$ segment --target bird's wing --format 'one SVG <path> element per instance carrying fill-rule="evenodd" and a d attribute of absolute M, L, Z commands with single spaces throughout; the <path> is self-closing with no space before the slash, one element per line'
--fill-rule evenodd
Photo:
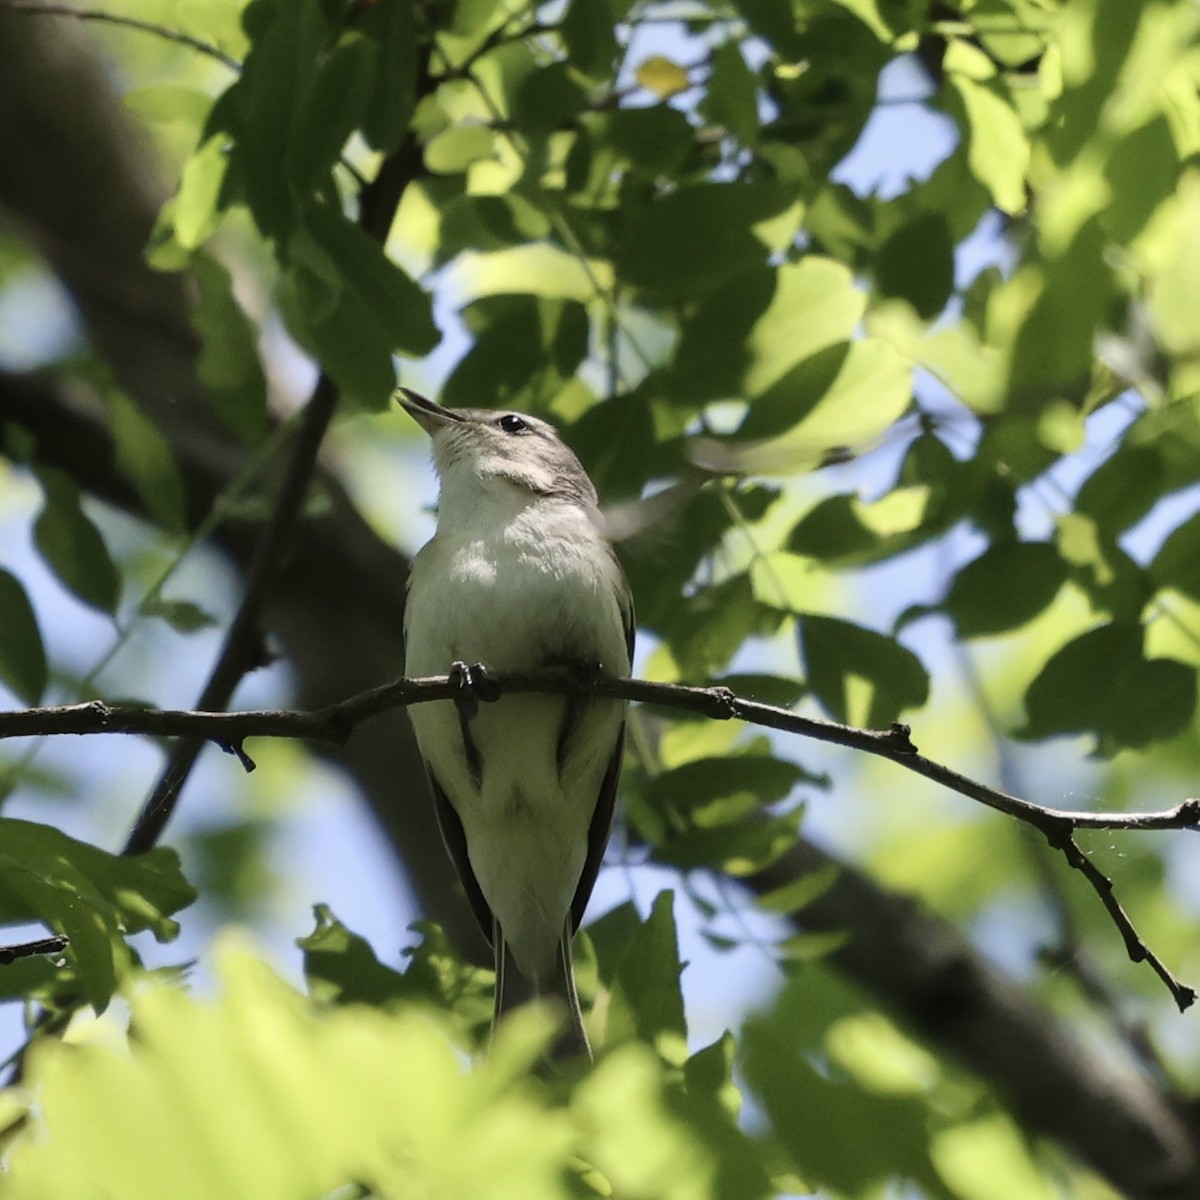
<path fill-rule="evenodd" d="M 435 801 L 435 810 L 440 831 L 447 850 L 453 862 L 475 917 L 489 945 L 493 944 L 494 916 L 483 894 L 469 861 L 466 837 L 459 817 L 437 779 L 430 768 L 428 774 Z"/>
<path fill-rule="evenodd" d="M 623 755 L 625 728 L 622 724 L 599 794 L 588 832 L 588 848 L 585 863 L 571 904 L 571 931 L 577 930 L 585 910 L 597 877 L 611 832 Z"/>
<path fill-rule="evenodd" d="M 625 736 L 625 725 L 623 721 L 598 795 L 597 802 L 589 828 L 587 857 L 571 904 L 571 932 L 578 929 L 596 880 L 612 830 L 619 781 L 623 760 Z M 632 665 L 636 625 L 632 596 L 627 585 L 618 597 L 624 623 L 628 658 Z"/>

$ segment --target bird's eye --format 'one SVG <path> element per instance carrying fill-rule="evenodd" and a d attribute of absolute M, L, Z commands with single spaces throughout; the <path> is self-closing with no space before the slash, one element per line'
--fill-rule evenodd
<path fill-rule="evenodd" d="M 515 414 L 505 414 L 496 421 L 496 425 L 505 432 L 511 434 L 519 434 L 528 431 L 529 427 L 527 423 L 519 416 Z"/>

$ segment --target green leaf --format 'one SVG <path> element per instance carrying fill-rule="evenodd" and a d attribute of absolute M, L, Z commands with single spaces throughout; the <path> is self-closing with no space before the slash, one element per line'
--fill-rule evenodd
<path fill-rule="evenodd" d="M 807 668 L 809 686 L 831 716 L 838 721 L 882 729 L 898 719 L 903 710 L 923 705 L 928 697 L 930 679 L 916 655 L 891 637 L 833 617 L 805 615 L 800 622 L 801 651 Z"/>
<path fill-rule="evenodd" d="M 1044 285 L 1022 322 L 1013 347 L 1009 384 L 1010 404 L 1018 411 L 1034 411 L 1062 395 L 1081 400 L 1090 382 L 1093 368 L 1093 345 L 1098 328 L 1102 326 L 1113 291 L 1112 275 L 1106 261 L 1108 251 L 1099 219 L 1087 220 L 1060 258 L 1047 264 Z"/>
<path fill-rule="evenodd" d="M 408 130 L 416 102 L 419 63 L 418 56 L 420 41 L 417 30 L 417 5 L 406 2 L 372 4 L 356 15 L 356 28 L 371 41 L 373 50 L 373 85 L 361 125 L 364 137 L 373 148 L 386 154 L 398 148 Z"/>
<path fill-rule="evenodd" d="M 495 156 L 497 135 L 485 125 L 461 125 L 448 128 L 430 140 L 425 149 L 425 166 L 436 174 L 455 174 L 463 172 L 477 160 Z"/>
<path fill-rule="evenodd" d="M 532 71 L 520 82 L 512 101 L 512 115 L 517 124 L 530 135 L 543 136 L 566 124 L 584 108 L 588 98 L 587 90 L 566 62 L 551 62 Z"/>
<path fill-rule="evenodd" d="M 597 288 L 611 286 L 611 276 L 607 266 L 585 261 L 549 243 L 535 242 L 485 254 L 464 255 L 449 277 L 456 291 L 469 300 L 491 295 L 532 294 L 550 298 L 572 299 L 586 303 L 594 298 Z"/>
<path fill-rule="evenodd" d="M 711 811 L 702 815 L 713 824 L 693 825 L 683 831 L 667 835 L 654 849 L 654 860 L 678 870 L 715 869 L 734 877 L 744 877 L 763 871 L 795 846 L 802 809 L 777 818 L 747 819 L 754 811 L 753 802 L 734 799 L 713 805 Z"/>
<path fill-rule="evenodd" d="M 34 540 L 39 553 L 62 584 L 82 601 L 111 615 L 115 612 L 120 597 L 121 579 L 99 531 L 81 507 L 78 489 L 68 476 L 54 469 L 40 468 L 37 473 L 44 492 L 44 504 L 34 524 Z"/>
<path fill-rule="evenodd" d="M 911 364 L 883 340 L 867 339 L 828 347 L 798 364 L 752 404 L 734 438 L 695 438 L 689 445 L 690 460 L 706 469 L 735 474 L 787 475 L 822 465 L 835 453 L 859 448 L 882 436 L 909 408 L 912 396 Z"/>
<path fill-rule="evenodd" d="M 1052 543 L 1010 541 L 993 543 L 981 554 L 958 570 L 941 607 L 955 622 L 957 636 L 961 639 L 999 634 L 1026 624 L 1048 607 L 1067 578 L 1067 566 Z"/>
<path fill-rule="evenodd" d="M 47 666 L 44 648 L 35 613 L 20 581 L 8 571 L 0 567 L 0 680 L 28 705 L 37 705 L 41 699 L 47 683 Z"/>
<path fill-rule="evenodd" d="M 714 551 L 733 524 L 734 517 L 714 488 L 700 491 L 673 517 L 668 527 L 670 536 L 645 549 L 632 542 L 623 560 L 638 606 L 639 623 L 679 643 L 675 652 L 682 652 L 686 642 L 699 632 L 697 626 L 711 620 L 720 623 L 721 609 L 704 596 L 713 589 L 703 589 L 681 607 L 679 598 L 707 556 Z M 748 523 L 760 519 L 779 496 L 775 490 L 757 485 L 740 485 L 732 491 L 736 509 Z M 722 584 L 717 586 L 739 593 L 733 602 L 740 604 L 743 598 L 754 599 L 747 579 L 739 585 Z M 723 661 L 708 671 L 685 669 L 685 677 L 702 678 L 726 667 Z"/>
<path fill-rule="evenodd" d="M 589 325 L 585 308 L 577 302 L 528 296 L 496 296 L 475 301 L 465 313 L 476 337 L 442 386 L 441 402 L 453 407 L 509 407 L 524 411 L 542 411 L 574 375 L 588 353 Z"/>
<path fill-rule="evenodd" d="M 690 299 L 710 293 L 739 273 L 766 264 L 770 254 L 790 245 L 797 231 L 801 207 L 793 188 L 771 183 L 688 183 L 648 203 L 628 201 L 624 210 L 626 224 L 614 252 L 615 267 L 622 281 L 665 299 Z M 704 246 L 703 254 L 696 253 L 696 246 Z"/>
<path fill-rule="evenodd" d="M 700 102 L 700 111 L 707 121 L 728 131 L 743 145 L 750 146 L 757 140 L 759 130 L 758 93 L 758 77 L 748 66 L 737 43 L 731 40 L 723 42 L 714 49 L 711 58 L 711 69 L 704 98 Z"/>
<path fill-rule="evenodd" d="M 671 177 L 680 170 L 694 148 L 695 134 L 684 114 L 666 104 L 646 108 L 624 109 L 586 115 L 582 122 L 590 143 L 593 160 L 592 171 L 626 172 L 629 165 L 653 178 Z M 601 192 L 600 180 L 584 187 L 584 191 Z"/>
<path fill-rule="evenodd" d="M 1076 496 L 1074 506 L 1076 514 L 1089 517 L 1114 537 L 1142 519 L 1170 488 L 1163 448 L 1154 443 L 1144 444 L 1123 440 L 1115 450 L 1085 481 Z"/>
<path fill-rule="evenodd" d="M 0 1003 L 18 1001 L 33 1003 L 53 1004 L 55 995 L 67 990 L 74 981 L 69 967 L 60 965 L 63 955 L 35 955 L 0 964 Z"/>
<path fill-rule="evenodd" d="M 186 634 L 213 627 L 217 624 L 216 618 L 195 603 L 189 601 L 168 599 L 156 594 L 150 594 L 142 602 L 138 610 L 142 615 L 161 619 L 168 623 L 175 631 Z"/>
<path fill-rule="evenodd" d="M 788 548 L 795 554 L 834 564 L 851 564 L 871 559 L 879 543 L 878 535 L 862 521 L 857 497 L 847 493 L 827 497 L 817 502 L 793 528 L 788 540 Z"/>
<path fill-rule="evenodd" d="M 201 88 L 179 83 L 161 82 L 131 89 L 122 96 L 123 103 L 142 120 L 164 124 L 179 122 L 197 131 L 203 123 L 212 105 L 212 96 Z"/>
<path fill-rule="evenodd" d="M 973 175 L 988 188 L 997 207 L 1011 216 L 1023 212 L 1026 206 L 1025 181 L 1030 159 L 1029 141 L 1019 116 L 995 79 L 972 78 L 975 56 L 982 57 L 981 52 L 956 39 L 949 39 L 943 63 L 947 81 L 961 100 L 968 161 Z"/>
<path fill-rule="evenodd" d="M 313 932 L 295 943 L 304 952 L 304 971 L 310 994 L 327 1003 L 351 1004 L 361 1003 L 381 1008 L 412 995 L 413 988 L 401 973 L 382 964 L 367 941 L 344 926 L 325 904 L 314 905 L 316 926 Z"/>
<path fill-rule="evenodd" d="M 325 112 L 314 111 L 313 91 L 322 75 L 320 63 L 337 35 L 336 16 L 314 0 L 285 4 L 264 0 L 247 10 L 245 27 L 252 41 L 239 78 L 215 104 L 208 132 L 230 132 L 230 171 L 260 230 L 267 236 L 284 239 L 294 231 L 298 206 L 308 203 L 308 193 L 294 190 L 298 178 L 309 187 L 340 147 L 336 130 L 349 130 L 340 120 L 343 107 L 329 86 L 333 76 L 325 76 Z M 360 117 L 366 100 L 362 90 L 354 87 L 352 110 Z M 338 57 L 336 73 L 345 72 L 349 55 Z"/>
<path fill-rule="evenodd" d="M 1149 567 L 1154 582 L 1159 586 L 1173 588 L 1195 599 L 1200 600 L 1200 511 L 1178 525 L 1165 540 Z"/>
<path fill-rule="evenodd" d="M 1025 694 L 1026 723 L 1018 735 L 1031 739 L 1074 733 L 1095 733 L 1102 753 L 1111 754 L 1124 747 L 1139 747 L 1180 734 L 1191 723 L 1197 700 L 1196 668 L 1169 658 L 1145 659 L 1142 627 L 1133 621 L 1113 622 L 1079 635 L 1051 656 Z"/>
<path fill-rule="evenodd" d="M 649 795 L 654 803 L 673 812 L 687 813 L 707 805 L 714 800 L 743 795 L 751 797 L 759 804 L 769 804 L 785 798 L 797 784 L 807 780 L 808 774 L 796 764 L 762 754 L 753 753 L 695 760 L 656 775 L 650 783 Z"/>
<path fill-rule="evenodd" d="M 130 961 L 124 937 L 149 928 L 160 942 L 172 939 L 179 928 L 169 916 L 192 903 L 197 895 L 181 874 L 177 853 L 164 847 L 136 857 L 115 856 L 71 838 L 50 826 L 0 817 L 0 922 L 38 921 L 70 938 L 70 946 L 88 1002 L 102 1012 Z"/>
<path fill-rule="evenodd" d="M 801 875 L 789 884 L 757 897 L 756 904 L 767 911 L 783 914 L 798 913 L 826 893 L 837 881 L 842 869 L 838 864 L 832 864 Z"/>
<path fill-rule="evenodd" d="M 743 574 L 721 583 L 701 589 L 681 604 L 675 596 L 676 610 L 668 630 L 670 646 L 685 678 L 706 675 L 726 668 L 730 659 L 752 634 L 773 632 L 782 618 L 780 614 L 772 612 L 756 600 L 749 577 Z"/>
<path fill-rule="evenodd" d="M 192 262 L 192 270 L 199 287 L 199 298 L 192 312 L 192 321 L 202 343 L 196 372 L 211 404 L 222 420 L 246 442 L 256 442 L 267 428 L 266 381 L 257 351 L 257 331 L 235 298 L 230 274 L 221 262 L 211 255 L 197 253 Z"/>
<path fill-rule="evenodd" d="M 368 408 L 384 408 L 396 386 L 392 350 L 415 355 L 427 354 L 439 340 L 429 296 L 398 266 L 389 260 L 374 239 L 340 215 L 320 205 L 306 213 L 304 226 L 288 241 L 290 267 L 282 300 L 292 333 L 316 358 L 350 399 Z"/>
<path fill-rule="evenodd" d="M 611 77 L 619 50 L 616 34 L 614 5 L 611 0 L 571 0 L 560 22 L 559 32 L 565 46 L 570 63 L 586 76 L 596 80 L 604 80 Z"/>
<path fill-rule="evenodd" d="M 669 890 L 658 893 L 646 922 L 639 924 L 628 939 L 610 989 L 606 1041 L 611 1044 L 630 1039 L 639 1039 L 654 1044 L 662 1037 L 685 1039 L 686 1025 L 679 979 L 681 968 L 673 909 L 674 894 Z"/>
<path fill-rule="evenodd" d="M 954 245 L 946 220 L 939 214 L 927 212 L 919 214 L 898 227 L 879 248 L 875 263 L 876 281 L 882 295 L 906 299 L 921 318 L 930 319 L 940 313 L 950 298 L 954 285 Z"/>
<path fill-rule="evenodd" d="M 1155 320 L 1157 336 L 1167 353 L 1194 359 L 1200 351 L 1200 334 L 1196 327 L 1196 314 L 1200 305 L 1200 249 L 1193 233 L 1200 219 L 1200 173 L 1193 168 L 1182 177 L 1170 208 L 1169 219 L 1160 226 L 1159 268 L 1152 277 L 1148 297 L 1150 311 Z"/>
<path fill-rule="evenodd" d="M 1104 175 L 1111 189 L 1111 198 L 1101 214 L 1103 224 L 1117 242 L 1127 245 L 1140 232 L 1167 197 L 1174 191 L 1180 165 L 1179 156 L 1168 117 L 1161 114 L 1119 141 L 1108 154 L 1104 167 Z"/>
<path fill-rule="evenodd" d="M 29 1089 L 38 1098 L 17 1144 L 6 1146 L 5 1194 L 12 1200 L 77 1200 L 81 1194 L 148 1200 L 152 1197 L 331 1197 L 361 1191 L 379 1196 L 484 1197 L 503 1193 L 526 1200 L 564 1200 L 579 1157 L 595 1162 L 598 1133 L 590 1111 L 573 1113 L 529 1085 L 529 1054 L 543 1025 L 516 1021 L 498 1037 L 486 1061 L 466 1071 L 460 1045 L 437 1014 L 424 1009 L 384 1014 L 360 1005 L 319 1010 L 228 937 L 217 946 L 217 994 L 196 999 L 178 987 L 147 979 L 131 997 L 132 1045 L 96 1038 L 82 1045 L 46 1044 L 29 1058 Z M 660 1068 L 638 1047 L 653 1082 L 653 1096 L 640 1099 L 634 1116 L 639 1125 L 651 1121 L 656 1143 L 665 1124 Z M 705 1175 L 713 1167 L 681 1121 L 669 1126 L 686 1163 L 699 1152 Z"/>
<path fill-rule="evenodd" d="M 663 55 L 654 55 L 641 62 L 635 70 L 635 79 L 641 87 L 651 92 L 661 101 L 665 101 L 688 89 L 690 85 L 686 68 Z"/>
<path fill-rule="evenodd" d="M 810 254 L 797 263 L 788 263 L 776 268 L 761 267 L 738 275 L 700 303 L 692 317 L 684 324 L 671 378 L 672 391 L 680 400 L 690 403 L 724 396 L 759 397 L 798 364 L 826 348 L 849 340 L 863 315 L 867 296 L 854 284 L 852 273 L 838 262 Z"/>
<path fill-rule="evenodd" d="M 794 983 L 787 988 L 773 1013 L 748 1021 L 743 1036 L 743 1068 L 777 1135 L 803 1177 L 812 1184 L 822 1183 L 841 1194 L 864 1197 L 898 1176 L 922 1185 L 931 1196 L 944 1195 L 944 1188 L 929 1158 L 929 1117 L 923 1097 L 875 1092 L 836 1070 L 816 1070 L 803 1052 L 795 1030 L 805 1022 L 802 991 Z"/>
<path fill-rule="evenodd" d="M 185 249 L 196 249 L 214 232 L 220 219 L 221 197 L 229 162 L 226 141 L 223 136 L 213 136 L 202 143 L 184 165 L 178 190 L 171 209 L 171 218 L 175 241 Z"/>
<path fill-rule="evenodd" d="M 365 1004 L 397 1010 L 406 1005 L 419 1004 L 453 1013 L 456 1025 L 476 1043 L 483 1041 L 493 1017 L 494 974 L 465 961 L 448 941 L 442 928 L 431 922 L 417 922 L 408 928 L 421 934 L 420 942 L 404 951 L 409 961 L 402 973 L 380 962 L 368 942 L 345 927 L 325 904 L 314 905 L 315 931 L 296 942 L 304 953 L 304 969 L 310 993 L 324 1003 Z"/>
<path fill-rule="evenodd" d="M 118 469 L 133 486 L 149 513 L 168 531 L 181 532 L 186 524 L 186 498 L 182 476 L 170 446 L 154 425 L 143 415 L 124 392 L 113 390 L 107 395 L 107 419 L 116 449 L 115 461 Z"/>
<path fill-rule="evenodd" d="M 510 194 L 505 196 L 457 196 L 442 204 L 438 246 L 439 262 L 450 261 L 464 250 L 494 251 L 543 239 L 550 230 L 549 218 L 527 200 L 517 195 Z"/>

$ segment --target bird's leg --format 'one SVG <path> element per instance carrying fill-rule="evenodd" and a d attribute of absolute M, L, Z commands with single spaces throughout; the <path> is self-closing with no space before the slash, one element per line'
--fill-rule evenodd
<path fill-rule="evenodd" d="M 470 724 L 478 712 L 479 701 L 491 702 L 498 698 L 499 692 L 482 663 L 470 665 L 462 661 L 456 661 L 451 664 L 448 674 L 451 681 L 458 689 L 458 694 L 454 699 L 458 715 L 465 756 L 469 770 L 478 785 L 481 774 L 481 763 L 478 749 L 470 731 Z"/>
<path fill-rule="evenodd" d="M 563 658 L 550 661 L 546 664 L 561 667 L 570 679 L 586 689 L 586 693 L 572 692 L 567 695 L 557 745 L 557 760 L 560 772 L 564 765 L 572 738 L 580 720 L 592 705 L 593 697 L 589 693 L 603 673 L 602 664 L 596 660 Z"/>
<path fill-rule="evenodd" d="M 458 694 L 454 699 L 462 721 L 467 722 L 473 720 L 478 711 L 479 701 L 492 702 L 499 698 L 500 693 L 496 684 L 490 677 L 485 666 L 481 662 L 470 665 L 463 661 L 457 660 L 450 665 L 448 674 L 449 680 L 458 690 Z"/>

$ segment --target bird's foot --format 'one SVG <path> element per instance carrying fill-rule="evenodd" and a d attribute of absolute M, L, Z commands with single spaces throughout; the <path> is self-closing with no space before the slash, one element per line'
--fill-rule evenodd
<path fill-rule="evenodd" d="M 469 722 L 477 714 L 480 701 L 491 702 L 498 699 L 500 693 L 497 684 L 490 677 L 485 666 L 481 662 L 470 665 L 462 661 L 456 661 L 451 664 L 449 674 L 450 681 L 459 689 L 455 700 L 462 722 Z"/>

